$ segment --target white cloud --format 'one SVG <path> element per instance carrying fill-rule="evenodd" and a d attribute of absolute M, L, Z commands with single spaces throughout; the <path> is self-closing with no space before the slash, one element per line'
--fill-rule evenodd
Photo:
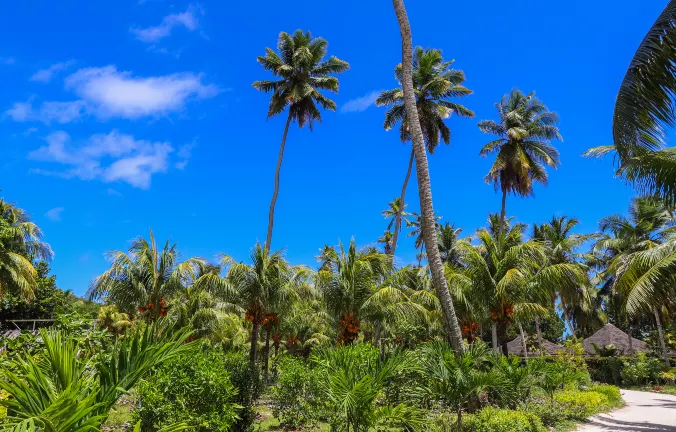
<path fill-rule="evenodd" d="M 38 169 L 31 170 L 34 173 L 87 180 L 99 180 L 105 182 L 114 182 L 119 181 L 127 183 L 134 187 L 145 189 L 150 187 L 152 176 L 157 173 L 166 172 L 169 166 L 169 156 L 174 150 L 169 142 L 153 142 L 142 140 L 137 140 L 132 136 L 114 130 L 107 134 L 100 134 L 94 135 L 80 145 L 73 145 L 68 134 L 62 131 L 54 132 L 46 138 L 47 144 L 30 153 L 28 157 L 33 160 L 60 164 L 65 169 L 53 171 Z M 112 195 L 111 189 L 107 192 Z"/>
<path fill-rule="evenodd" d="M 101 68 L 84 68 L 67 77 L 65 81 L 66 89 L 71 90 L 78 96 L 78 100 L 62 102 L 49 101 L 43 102 L 40 106 L 34 107 L 32 98 L 25 102 L 14 103 L 10 109 L 6 110 L 5 114 L 17 122 L 38 121 L 48 124 L 54 122 L 62 124 L 73 122 L 85 115 L 92 115 L 102 119 L 118 118 L 133 119 L 151 116 L 157 117 L 181 110 L 189 100 L 214 97 L 220 91 L 216 86 L 202 83 L 202 76 L 191 73 L 182 73 L 153 77 L 136 77 L 130 72 L 118 71 L 113 65 Z"/>
<path fill-rule="evenodd" d="M 362 112 L 364 111 L 374 104 L 376 99 L 381 92 L 379 91 L 373 91 L 363 96 L 352 100 L 351 100 L 344 104 L 341 109 L 341 113 Z"/>
<path fill-rule="evenodd" d="M 29 80 L 44 83 L 50 82 L 54 75 L 61 71 L 62 71 L 74 64 L 74 61 L 70 60 L 72 61 L 58 63 L 54 64 L 47 68 L 38 71 L 31 76 Z"/>
<path fill-rule="evenodd" d="M 192 151 L 196 146 L 196 142 L 194 141 L 190 143 L 182 146 L 177 153 L 179 160 L 175 163 L 175 167 L 180 170 L 184 170 L 187 165 L 192 153 Z"/>
<path fill-rule="evenodd" d="M 64 207 L 58 207 L 48 210 L 45 214 L 45 216 L 50 220 L 54 222 L 60 221 L 61 219 L 61 215 L 64 210 Z"/>
<path fill-rule="evenodd" d="M 149 43 L 154 43 L 170 35 L 173 30 L 178 27 L 183 27 L 190 31 L 195 31 L 199 26 L 197 15 L 204 12 L 198 7 L 191 4 L 186 11 L 181 13 L 171 14 L 163 18 L 162 22 L 158 25 L 145 28 L 131 28 L 130 32 L 134 34 L 138 40 Z"/>

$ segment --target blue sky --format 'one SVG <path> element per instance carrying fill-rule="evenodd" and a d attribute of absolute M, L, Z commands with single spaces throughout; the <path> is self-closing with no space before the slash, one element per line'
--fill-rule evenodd
<path fill-rule="evenodd" d="M 387 225 L 380 213 L 399 192 L 408 160 L 409 146 L 399 143 L 397 133 L 382 130 L 384 111 L 371 104 L 375 92 L 397 86 L 392 70 L 400 60 L 400 36 L 390 1 L 295 2 L 292 9 L 275 2 L 174 2 L 158 0 L 119 2 L 87 2 L 64 0 L 57 2 L 9 2 L 0 18 L 0 79 L 3 83 L 0 126 L 1 194 L 30 212 L 56 253 L 52 266 L 60 287 L 83 294 L 90 280 L 106 269 L 105 251 L 127 248 L 130 240 L 153 229 L 158 238 L 177 241 L 184 257 L 197 256 L 213 259 L 220 251 L 244 260 L 257 240 L 264 240 L 275 164 L 285 118 L 265 119 L 268 96 L 252 89 L 251 82 L 270 77 L 255 61 L 266 47 L 275 47 L 279 31 L 307 30 L 329 41 L 329 53 L 349 62 L 352 70 L 342 75 L 337 112 L 325 112 L 323 122 L 312 131 L 290 129 L 276 214 L 273 248 L 285 247 L 291 262 L 313 264 L 319 247 L 355 237 L 360 246 L 375 242 Z M 581 219 L 580 231 L 594 231 L 599 217 L 625 210 L 633 191 L 613 176 L 612 160 L 589 160 L 580 156 L 588 147 L 610 144 L 612 110 L 616 93 L 631 55 L 666 2 L 582 1 L 455 2 L 422 0 L 407 2 L 415 44 L 439 49 L 467 74 L 467 86 L 475 92 L 462 102 L 477 113 L 477 119 L 451 118 L 449 123 L 453 133 L 451 145 L 440 147 L 430 159 L 434 204 L 443 221 L 455 222 L 468 235 L 484 224 L 488 213 L 499 211 L 500 197 L 482 180 L 492 160 L 478 157 L 479 148 L 491 138 L 478 131 L 476 120 L 494 118 L 494 103 L 514 87 L 533 91 L 561 117 L 561 169 L 551 172 L 548 187 L 537 186 L 535 199 L 508 198 L 507 213 L 528 224 L 564 214 Z M 404 238 L 398 251 L 401 264 L 414 261 L 413 238 Z M 408 191 L 409 210 L 418 210 L 417 185 L 413 179 Z"/>

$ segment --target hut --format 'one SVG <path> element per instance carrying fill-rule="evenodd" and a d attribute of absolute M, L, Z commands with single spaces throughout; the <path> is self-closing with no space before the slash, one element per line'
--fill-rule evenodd
<path fill-rule="evenodd" d="M 616 348 L 618 353 L 622 355 L 630 355 L 635 353 L 648 351 L 648 346 L 646 342 L 631 337 L 631 352 L 629 345 L 629 335 L 613 325 L 608 323 L 590 337 L 583 340 L 583 345 L 586 355 L 596 355 L 597 353 L 595 346 L 602 348 L 612 344 Z"/>
<path fill-rule="evenodd" d="M 523 340 L 520 335 L 513 340 L 507 343 L 508 353 L 511 355 L 524 356 Z M 542 343 L 542 347 L 545 355 L 554 355 L 564 349 L 564 348 L 549 341 L 543 339 Z M 530 338 L 527 334 L 526 339 L 528 347 L 528 356 L 539 356 L 540 354 L 537 346 L 532 345 Z"/>

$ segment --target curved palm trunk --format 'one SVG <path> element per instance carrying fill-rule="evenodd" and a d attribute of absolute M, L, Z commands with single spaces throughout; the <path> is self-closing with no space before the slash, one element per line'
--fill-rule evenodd
<path fill-rule="evenodd" d="M 562 314 L 565 322 L 570 332 L 573 337 L 576 337 L 575 329 L 574 328 L 566 310 L 566 305 L 563 301 L 562 304 Z"/>
<path fill-rule="evenodd" d="M 633 346 L 633 340 L 631 328 L 631 324 L 629 322 L 628 325 L 628 348 L 630 357 L 634 353 Z"/>
<path fill-rule="evenodd" d="M 289 112 L 282 139 L 275 174 L 275 181 L 274 190 L 270 205 L 269 213 L 269 217 L 265 249 L 269 252 L 271 247 L 274 219 L 274 212 L 279 190 L 279 186 L 280 172 L 282 164 L 286 140 L 290 124 L 292 119 L 291 112 Z"/>
<path fill-rule="evenodd" d="M 252 332 L 251 337 L 250 358 L 250 362 L 252 366 L 254 365 L 256 360 L 257 354 L 257 348 L 259 328 L 259 325 L 256 321 L 256 319 L 254 319 Z"/>
<path fill-rule="evenodd" d="M 417 111 L 412 79 L 412 40 L 410 26 L 403 0 L 392 0 L 399 24 L 402 40 L 402 85 L 404 93 L 406 110 L 414 149 L 422 217 L 422 230 L 427 252 L 428 260 L 436 293 L 440 303 L 444 317 L 446 334 L 455 352 L 463 352 L 463 340 L 445 275 L 442 260 L 438 249 L 430 180 L 426 151 L 422 132 Z"/>
<path fill-rule="evenodd" d="M 670 363 L 667 350 L 665 341 L 663 328 L 658 308 L 653 306 L 653 311 L 655 318 L 657 327 L 660 346 L 663 355 L 663 359 L 666 366 L 670 368 Z"/>
<path fill-rule="evenodd" d="M 415 153 L 412 149 L 407 172 L 403 185 L 400 197 L 400 206 L 398 211 L 395 217 L 395 230 L 393 234 L 392 247 L 390 253 L 394 257 L 398 240 L 399 233 L 401 229 L 402 221 L 402 213 L 404 209 L 405 197 L 407 187 L 410 177 L 412 170 L 413 164 L 415 157 Z"/>

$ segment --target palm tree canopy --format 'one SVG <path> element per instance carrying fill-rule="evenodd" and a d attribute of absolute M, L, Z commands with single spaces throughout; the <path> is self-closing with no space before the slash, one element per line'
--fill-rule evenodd
<path fill-rule="evenodd" d="M 255 89 L 268 93 L 272 92 L 268 112 L 268 118 L 277 115 L 288 107 L 290 116 L 301 128 L 307 123 L 312 130 L 314 120 L 321 121 L 321 114 L 317 106 L 333 111 L 337 110 L 335 102 L 323 95 L 320 90 L 337 92 L 339 88 L 339 82 L 337 78 L 330 75 L 344 72 L 349 69 L 348 63 L 332 56 L 325 60 L 328 45 L 327 41 L 321 38 L 313 38 L 310 33 L 298 30 L 291 35 L 281 31 L 278 40 L 278 52 L 266 47 L 266 55 L 257 57 L 258 62 L 267 70 L 271 72 L 279 80 L 267 80 L 257 81 L 252 84 Z"/>
<path fill-rule="evenodd" d="M 450 68 L 454 60 L 445 61 L 440 50 L 417 47 L 413 55 L 413 83 L 419 117 L 427 150 L 432 153 L 441 141 L 450 144 L 451 131 L 444 121 L 454 113 L 464 117 L 474 117 L 474 112 L 450 100 L 471 95 L 472 91 L 464 87 L 465 76 L 463 71 Z M 402 142 L 410 141 L 411 137 L 406 114 L 403 89 L 399 88 L 383 92 L 376 100 L 376 105 L 390 107 L 387 112 L 384 126 L 386 130 L 392 129 L 396 124 L 400 124 L 400 136 Z M 402 80 L 402 67 L 400 63 L 395 69 L 395 76 L 400 84 Z"/>
<path fill-rule="evenodd" d="M 489 173 L 485 177 L 486 183 L 493 183 L 497 190 L 526 197 L 533 194 L 532 181 L 546 184 L 548 179 L 545 166 L 556 168 L 559 164 L 559 152 L 549 142 L 555 139 L 562 140 L 557 126 L 558 116 L 552 112 L 532 93 L 526 95 L 517 89 L 506 95 L 496 105 L 499 121 L 481 120 L 478 125 L 482 132 L 494 135 L 499 138 L 484 145 L 480 152 L 481 157 L 493 153 L 498 153 Z"/>

